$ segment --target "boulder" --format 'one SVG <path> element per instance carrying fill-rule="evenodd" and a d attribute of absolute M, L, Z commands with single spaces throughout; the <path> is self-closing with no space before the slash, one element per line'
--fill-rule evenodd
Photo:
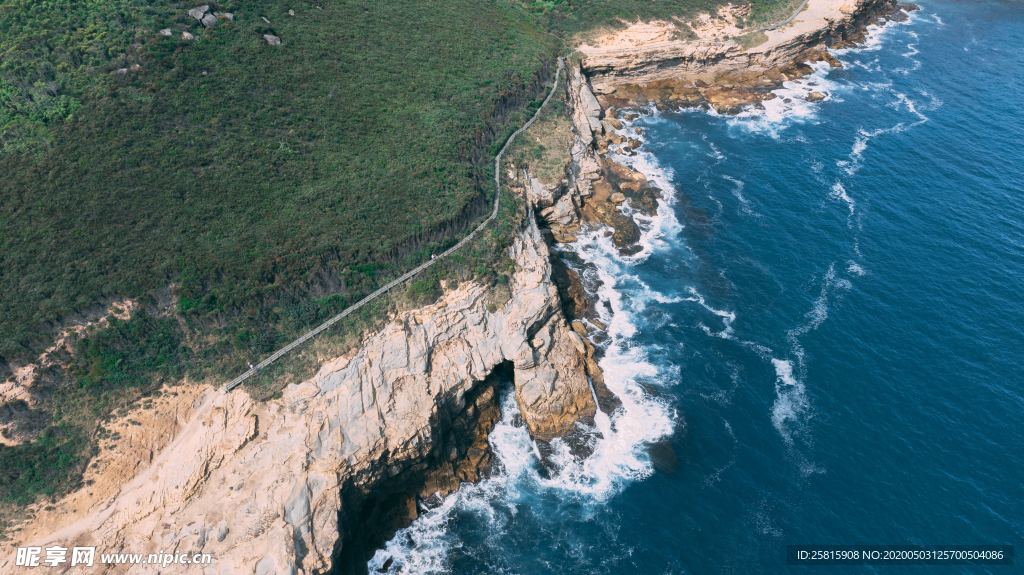
<path fill-rule="evenodd" d="M 198 21 L 202 21 L 203 17 L 209 12 L 210 6 L 208 5 L 201 5 L 188 10 L 188 15 L 194 19 Z"/>
<path fill-rule="evenodd" d="M 185 41 L 190 41 L 194 39 L 194 35 L 186 31 L 181 32 L 181 39 Z"/>
<path fill-rule="evenodd" d="M 624 194 L 620 192 L 615 192 L 611 194 L 609 199 L 612 203 L 616 204 L 620 204 L 624 202 L 626 198 Z"/>
<path fill-rule="evenodd" d="M 217 17 L 212 14 L 207 14 L 202 17 L 201 22 L 207 28 L 215 26 L 219 21 Z"/>
<path fill-rule="evenodd" d="M 281 44 L 281 38 L 273 34 L 263 34 L 263 38 L 267 43 L 268 45 L 273 46 L 277 46 Z"/>
<path fill-rule="evenodd" d="M 234 17 L 233 13 L 229 12 L 215 12 L 214 15 L 219 19 L 229 21 L 233 21 Z"/>
<path fill-rule="evenodd" d="M 172 35 L 172 30 L 169 28 L 164 28 L 159 31 L 159 35 L 166 37 L 171 37 Z"/>
<path fill-rule="evenodd" d="M 812 91 L 806 95 L 806 100 L 809 102 L 818 102 L 826 99 L 827 94 L 819 91 Z"/>

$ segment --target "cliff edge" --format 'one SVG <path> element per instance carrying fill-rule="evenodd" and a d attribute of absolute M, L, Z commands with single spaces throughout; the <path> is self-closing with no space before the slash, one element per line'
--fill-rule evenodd
<path fill-rule="evenodd" d="M 382 330 L 368 337 L 357 351 L 325 363 L 314 378 L 286 388 L 279 399 L 259 403 L 242 393 L 192 389 L 160 403 L 162 409 L 132 416 L 161 431 L 156 438 L 141 430 L 116 443 L 86 472 L 85 487 L 45 509 L 13 536 L 18 545 L 95 546 L 104 553 L 210 553 L 216 560 L 209 572 L 299 573 L 325 572 L 343 561 L 366 564 L 360 549 L 346 549 L 375 526 L 360 519 L 377 514 L 378 530 L 392 528 L 416 515 L 416 499 L 445 494 L 486 472 L 488 460 L 486 437 L 497 418 L 497 386 L 494 371 L 511 370 L 519 409 L 534 438 L 547 439 L 567 433 L 578 421 L 592 419 L 596 409 L 585 371 L 586 347 L 565 321 L 551 274 L 550 254 L 531 216 L 511 246 L 517 267 L 510 284 L 511 298 L 501 306 L 488 305 L 488 287 L 469 282 L 450 290 L 433 305 L 399 314 Z M 118 460 L 118 448 L 137 459 L 142 443 L 152 461 L 130 470 L 109 463 Z M 14 549 L 1 555 L 0 572 L 13 573 Z M 196 572 L 197 567 L 173 564 L 161 572 Z M 145 566 L 120 566 L 117 571 L 144 572 Z"/>

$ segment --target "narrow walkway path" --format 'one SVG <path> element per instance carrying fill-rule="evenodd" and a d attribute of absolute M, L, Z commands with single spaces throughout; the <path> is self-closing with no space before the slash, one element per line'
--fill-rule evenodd
<path fill-rule="evenodd" d="M 500 203 L 501 181 L 501 162 L 503 155 L 517 137 L 532 126 L 555 93 L 564 67 L 564 60 L 560 56 L 552 88 L 548 95 L 533 116 L 522 126 L 511 134 L 495 157 L 494 169 L 495 185 L 495 195 L 492 213 L 465 237 L 447 250 L 391 281 L 344 310 L 275 352 L 229 382 L 224 387 L 224 391 L 231 391 L 261 370 L 304 343 L 377 298 L 410 279 L 461 248 L 469 242 L 497 217 Z"/>
<path fill-rule="evenodd" d="M 807 7 L 807 0 L 803 0 L 794 12 L 790 16 L 786 18 L 779 23 L 774 25 L 770 25 L 764 29 L 765 31 L 772 30 L 776 30 L 790 23 Z"/>

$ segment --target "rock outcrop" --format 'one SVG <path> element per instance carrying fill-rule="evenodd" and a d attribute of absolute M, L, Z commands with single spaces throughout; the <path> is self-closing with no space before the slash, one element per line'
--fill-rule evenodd
<path fill-rule="evenodd" d="M 450 290 L 434 305 L 398 314 L 384 329 L 368 337 L 357 351 L 325 363 L 314 378 L 286 388 L 279 399 L 258 403 L 244 394 L 208 389 L 175 413 L 187 413 L 164 448 L 151 450 L 152 461 L 136 473 L 108 472 L 109 466 L 91 466 L 82 490 L 37 513 L 36 518 L 13 535 L 12 544 L 95 546 L 104 552 L 210 553 L 217 561 L 207 568 L 173 564 L 161 572 L 313 573 L 327 570 L 346 553 L 345 529 L 371 529 L 351 522 L 375 512 L 374 489 L 405 489 L 404 499 L 396 495 L 388 500 L 403 503 L 405 519 L 416 514 L 415 499 L 437 491 L 443 494 L 486 471 L 486 435 L 496 419 L 495 369 L 514 369 L 515 396 L 530 432 L 541 440 L 568 433 L 579 421 L 591 419 L 596 409 L 586 374 L 587 348 L 565 320 L 551 276 L 550 254 L 531 217 L 512 245 L 517 268 L 510 282 L 512 296 L 502 308 L 488 311 L 488 287 L 469 282 Z M 0 553 L 0 572 L 12 573 L 15 553 Z M 151 572 L 142 565 L 117 567 L 118 572 Z M 82 505 L 96 489 L 112 496 Z"/>
<path fill-rule="evenodd" d="M 688 38 L 668 22 L 637 23 L 594 43 L 579 46 L 583 67 L 590 78 L 595 92 L 605 105 L 621 105 L 654 103 L 675 106 L 710 106 L 723 113 L 736 112 L 745 105 L 773 97 L 771 91 L 784 81 L 805 75 L 810 71 L 809 63 L 823 61 L 838 65 L 825 48 L 845 46 L 863 39 L 867 25 L 900 12 L 895 0 L 810 0 L 805 9 L 787 24 L 774 29 L 747 31 L 733 38 L 712 34 L 694 39 Z"/>

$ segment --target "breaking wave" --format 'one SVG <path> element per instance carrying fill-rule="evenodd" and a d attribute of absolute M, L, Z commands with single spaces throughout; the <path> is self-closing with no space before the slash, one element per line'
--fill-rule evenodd
<path fill-rule="evenodd" d="M 485 520 L 497 534 L 525 496 L 552 492 L 586 505 L 597 505 L 618 493 L 629 483 L 649 476 L 654 470 L 646 447 L 672 434 L 679 421 L 673 407 L 647 393 L 642 385 L 665 385 L 676 379 L 677 371 L 657 367 L 648 358 L 646 350 L 633 342 L 642 312 L 650 305 L 682 301 L 679 297 L 655 291 L 629 270 L 663 247 L 680 226 L 671 207 L 675 196 L 670 173 L 659 165 L 652 154 L 641 151 L 633 156 L 615 155 L 615 159 L 646 175 L 663 193 L 655 217 L 632 214 L 641 228 L 640 253 L 623 257 L 603 229 L 585 229 L 567 249 L 576 253 L 586 266 L 580 271 L 585 285 L 596 286 L 597 312 L 604 329 L 603 357 L 599 361 L 606 387 L 617 397 L 621 405 L 611 415 L 598 410 L 592 430 L 587 430 L 591 449 L 589 457 L 578 458 L 565 440 L 552 440 L 551 453 L 544 462 L 519 416 L 513 393 L 507 393 L 502 402 L 502 418 L 488 438 L 495 460 L 492 476 L 474 484 L 466 484 L 433 507 L 424 510 L 410 526 L 401 530 L 368 562 L 371 572 L 414 574 L 446 573 L 452 551 L 460 545 L 451 534 L 450 525 L 461 514 L 471 514 Z"/>

